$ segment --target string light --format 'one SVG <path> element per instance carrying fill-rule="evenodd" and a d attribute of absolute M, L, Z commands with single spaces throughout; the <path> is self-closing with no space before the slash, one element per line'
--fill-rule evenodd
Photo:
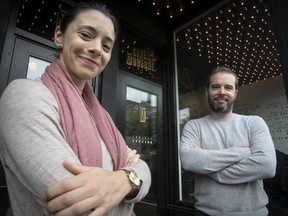
<path fill-rule="evenodd" d="M 264 1 L 260 0 L 254 5 L 248 0 L 240 0 L 226 5 L 198 21 L 186 27 L 190 29 L 194 29 L 194 31 L 187 31 L 185 39 L 194 38 L 195 40 L 189 40 L 189 48 L 190 52 L 197 52 L 200 59 L 206 58 L 208 64 L 224 65 L 233 66 L 233 68 L 238 74 L 240 85 L 250 84 L 259 80 L 277 75 L 281 75 L 279 68 L 281 67 L 277 48 L 275 34 L 272 28 L 273 27 L 270 15 L 271 14 Z M 177 34 L 181 34 L 180 30 Z"/>
<path fill-rule="evenodd" d="M 281 75 L 279 55 L 277 48 L 277 43 L 276 36 L 272 28 L 270 6 L 267 0 L 256 0 L 252 2 L 249 0 L 230 0 L 229 2 L 213 12 L 197 21 L 189 25 L 177 33 L 177 44 L 184 44 L 189 52 L 193 52 L 210 64 L 233 66 L 233 69 L 237 72 L 240 79 L 239 82 L 244 85 L 254 81 L 260 80 L 267 75 L 267 79 L 272 76 Z M 39 25 L 43 26 L 39 33 L 46 34 L 51 25 L 55 25 L 56 12 L 48 18 L 46 23 L 40 23 L 41 16 L 46 9 L 47 5 L 50 1 L 45 0 L 39 1 L 39 4 L 35 5 L 35 13 L 29 21 L 23 19 L 27 11 L 29 1 L 23 1 L 18 13 L 17 26 L 25 22 L 26 30 L 30 31 L 35 29 Z M 189 1 L 177 1 L 167 0 L 163 1 L 151 0 L 151 4 L 155 14 L 165 16 L 172 20 L 177 16 L 181 15 L 184 10 L 188 10 L 187 5 L 193 7 L 201 0 Z M 142 4 L 142 0 L 135 0 Z M 246 73 L 248 77 L 244 80 Z"/>

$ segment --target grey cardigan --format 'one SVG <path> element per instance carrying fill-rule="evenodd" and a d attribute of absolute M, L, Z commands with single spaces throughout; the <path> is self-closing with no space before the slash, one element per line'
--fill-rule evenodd
<path fill-rule="evenodd" d="M 34 80 L 19 79 L 9 84 L 2 96 L 0 102 L 0 152 L 2 161 L 4 166 L 13 213 L 18 216 L 43 215 L 49 215 L 46 209 L 46 204 L 44 194 L 45 188 L 49 185 L 67 177 L 73 176 L 62 165 L 63 161 L 67 159 L 75 163 L 80 163 L 78 159 L 70 147 L 65 140 L 65 136 L 60 124 L 60 119 L 58 105 L 55 99 L 51 93 L 43 84 L 40 79 Z M 141 189 L 137 196 L 131 200 L 124 200 L 117 206 L 109 212 L 108 216 L 127 216 L 132 214 L 134 203 L 140 201 L 148 192 L 151 182 L 151 176 L 150 171 L 147 165 L 144 161 L 140 160 L 137 164 L 132 167 L 126 167 L 126 169 L 134 169 L 139 175 L 143 182 Z M 110 155 L 106 148 L 103 148 L 103 163 L 107 169 L 111 169 L 112 165 Z"/>

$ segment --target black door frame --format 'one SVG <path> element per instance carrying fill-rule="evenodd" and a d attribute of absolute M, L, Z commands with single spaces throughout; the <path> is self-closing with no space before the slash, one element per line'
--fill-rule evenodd
<path fill-rule="evenodd" d="M 167 215 L 165 214 L 159 214 L 166 208 L 160 203 L 165 203 L 166 195 L 166 185 L 167 179 L 165 178 L 166 174 L 165 163 L 165 148 L 163 140 L 163 101 L 163 90 L 162 86 L 158 84 L 145 79 L 126 72 L 121 70 L 117 75 L 117 101 L 116 120 L 116 124 L 123 136 L 125 138 L 126 106 L 126 88 L 127 86 L 131 87 L 151 93 L 157 95 L 157 120 L 158 118 L 157 127 L 158 140 L 157 151 L 157 179 L 154 181 L 157 181 L 157 195 L 155 201 L 150 201 L 149 197 L 141 202 L 135 205 L 135 211 L 141 216 L 141 212 L 145 215 L 149 215 L 148 214 L 152 216 L 157 215 Z"/>

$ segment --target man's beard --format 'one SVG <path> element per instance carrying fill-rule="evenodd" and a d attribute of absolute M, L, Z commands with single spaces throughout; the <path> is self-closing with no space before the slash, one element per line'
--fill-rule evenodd
<path fill-rule="evenodd" d="M 229 101 L 224 105 L 219 105 L 216 103 L 214 101 L 209 95 L 208 97 L 208 102 L 210 107 L 213 112 L 218 113 L 228 113 L 232 110 L 234 102 L 234 99 L 233 101 Z M 224 99 L 223 97 L 219 97 L 216 99 Z"/>

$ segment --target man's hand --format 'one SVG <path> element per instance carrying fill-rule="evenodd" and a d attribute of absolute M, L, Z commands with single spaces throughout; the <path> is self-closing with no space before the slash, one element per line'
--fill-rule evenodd
<path fill-rule="evenodd" d="M 189 144 L 190 148 L 195 149 L 201 149 L 201 147 L 199 145 L 195 144 L 190 144 L 190 146 Z"/>
<path fill-rule="evenodd" d="M 251 148 L 247 148 L 246 147 L 248 156 L 251 156 L 252 154 L 252 149 Z"/>
<path fill-rule="evenodd" d="M 89 167 L 73 164 L 69 161 L 65 161 L 64 166 L 67 170 L 76 175 L 74 176 L 60 181 L 48 187 L 46 191 L 47 204 L 47 208 L 49 212 L 57 216 L 64 215 L 71 216 L 82 215 L 91 211 L 90 216 L 103 216 L 110 210 L 121 202 L 122 199 L 130 192 L 132 187 L 126 175 L 125 171 L 121 170 L 112 172 L 104 170 L 105 169 L 94 167 Z"/>

